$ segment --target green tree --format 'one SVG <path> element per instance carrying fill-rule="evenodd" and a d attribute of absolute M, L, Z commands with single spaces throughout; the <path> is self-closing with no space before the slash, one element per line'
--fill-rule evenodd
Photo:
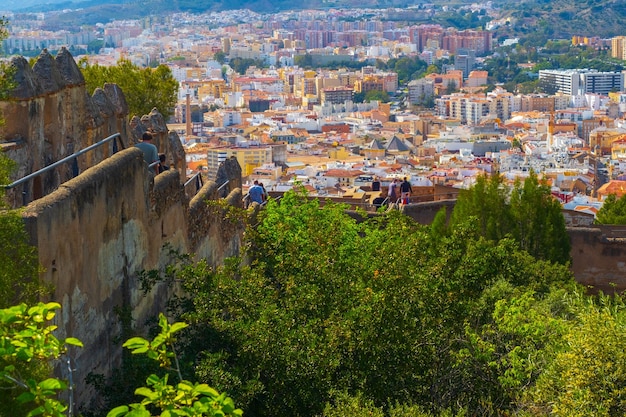
<path fill-rule="evenodd" d="M 222 51 L 218 51 L 213 55 L 213 59 L 217 61 L 218 63 L 222 65 L 225 63 L 226 59 L 226 54 Z"/>
<path fill-rule="evenodd" d="M 306 53 L 305 55 L 296 55 L 294 59 L 294 64 L 302 68 L 311 68 L 312 66 L 312 57 L 310 54 Z"/>
<path fill-rule="evenodd" d="M 96 64 L 90 65 L 85 57 L 78 63 L 85 78 L 87 90 L 91 95 L 96 88 L 102 88 L 105 83 L 116 83 L 123 92 L 129 107 L 130 114 L 140 116 L 150 113 L 154 107 L 167 119 L 173 113 L 177 98 L 178 83 L 167 66 L 161 65 L 155 68 L 140 68 L 127 60 L 119 60 L 116 66 L 107 67 Z"/>
<path fill-rule="evenodd" d="M 626 412 L 626 373 L 623 365 L 626 361 L 626 311 L 623 296 L 581 297 L 571 300 L 570 319 L 566 322 L 567 330 L 558 341 L 559 346 L 554 356 L 540 376 L 535 386 L 526 393 L 527 408 L 531 411 L 530 415 L 541 415 L 556 414 L 567 417 L 590 415 L 602 417 L 623 416 Z"/>
<path fill-rule="evenodd" d="M 492 175 L 491 177 L 479 176 L 475 184 L 468 190 L 462 190 L 458 198 L 451 216 L 451 225 L 462 224 L 470 218 L 475 218 L 475 226 L 479 234 L 490 240 L 499 240 L 504 238 L 513 228 L 513 219 L 509 209 L 508 202 L 509 191 L 504 182 L 504 178 L 499 175 Z"/>
<path fill-rule="evenodd" d="M 245 74 L 249 67 L 254 66 L 258 68 L 262 68 L 267 66 L 264 61 L 258 59 L 242 58 L 237 57 L 230 60 L 229 64 L 237 73 L 241 74 Z"/>
<path fill-rule="evenodd" d="M 187 327 L 186 323 L 179 322 L 170 324 L 164 314 L 159 314 L 159 321 L 160 332 L 151 341 L 140 337 L 134 337 L 126 341 L 123 346 L 131 350 L 133 354 L 144 354 L 149 358 L 158 362 L 160 367 L 168 371 L 162 377 L 152 373 L 146 380 L 146 386 L 137 388 L 135 394 L 143 397 L 141 402 L 116 407 L 108 413 L 106 417 L 152 417 L 151 409 L 156 408 L 160 410 L 159 416 L 200 417 L 204 416 L 225 417 L 239 417 L 243 415 L 242 410 L 236 409 L 233 400 L 225 394 L 221 394 L 206 384 L 191 383 L 183 378 L 174 346 L 175 340 L 174 334 Z M 170 372 L 174 372 L 179 381 L 176 385 L 169 384 Z"/>
<path fill-rule="evenodd" d="M 30 303 L 49 292 L 50 288 L 39 281 L 39 268 L 36 248 L 29 244 L 29 237 L 24 227 L 24 222 L 19 210 L 11 210 L 5 200 L 4 190 L 2 190 L 0 201 L 0 263 L 2 267 L 0 271 L 0 309 L 22 302 Z M 16 168 L 15 162 L 0 152 L 0 184 L 10 184 L 10 175 Z"/>
<path fill-rule="evenodd" d="M 14 70 L 8 63 L 4 62 L 0 62 L 0 102 L 8 99 L 10 95 L 10 91 L 14 88 L 15 82 L 13 76 Z M 0 18 L 0 48 L 2 43 L 2 41 L 9 35 L 7 28 L 8 22 L 5 18 Z M 5 122 L 2 114 L 0 112 L 0 128 Z"/>
<path fill-rule="evenodd" d="M 363 103 L 365 100 L 365 93 L 361 92 L 355 92 L 353 95 L 352 101 L 355 103 Z"/>
<path fill-rule="evenodd" d="M 24 222 L 19 210 L 11 210 L 4 200 L 4 192 L 0 201 L 0 265 L 0 308 L 7 308 L 13 304 L 24 303 L 33 303 L 41 297 L 49 294 L 50 287 L 42 284 L 39 278 L 39 267 L 36 249 L 29 244 L 29 237 L 24 228 Z M 16 400 L 24 391 L 23 386 L 27 380 L 42 379 L 49 374 L 49 367 L 45 361 L 33 360 L 15 362 L 13 355 L 0 356 L 0 369 L 22 376 L 21 385 L 7 379 L 0 379 L 0 416 L 18 416 L 25 415 L 28 407 L 17 405 Z M 3 154 L 0 154 L 0 183 L 7 184 L 11 181 L 9 174 L 15 169 L 15 163 Z M 7 317 L 14 317 L 7 313 Z"/>
<path fill-rule="evenodd" d="M 610 194 L 604 201 L 602 206 L 596 216 L 595 222 L 598 224 L 626 224 L 626 194 L 618 199 L 615 194 Z"/>
<path fill-rule="evenodd" d="M 3 396 L 0 412 L 2 416 L 16 416 L 21 415 L 51 417 L 64 417 L 67 405 L 57 399 L 58 393 L 68 387 L 62 380 L 44 376 L 49 373 L 48 361 L 58 360 L 67 349 L 66 345 L 82 346 L 81 342 L 74 338 L 58 339 L 52 334 L 57 327 L 49 323 L 55 317 L 55 311 L 61 307 L 58 303 L 40 303 L 31 307 L 23 304 L 0 310 L 0 373 Z M 30 371 L 24 374 L 24 370 Z"/>
<path fill-rule="evenodd" d="M 503 183 L 503 177 L 497 174 L 488 178 L 480 177 L 472 188 L 460 194 L 452 214 L 452 226 L 469 218 L 475 218 L 475 226 L 481 235 L 489 239 L 498 240 L 510 235 L 516 240 L 521 248 L 537 258 L 567 264 L 570 260 L 570 243 L 560 205 L 551 195 L 548 185 L 540 183 L 534 172 L 522 183 L 518 181 L 511 189 Z"/>
<path fill-rule="evenodd" d="M 252 415 L 314 416 L 324 412 L 324 404 L 333 403 L 336 408 L 386 409 L 390 403 L 409 409 L 414 406 L 436 411 L 435 415 L 446 412 L 479 415 L 491 409 L 495 415 L 516 409 L 514 390 L 495 381 L 513 365 L 493 369 L 479 349 L 470 349 L 472 361 L 462 358 L 484 326 L 492 324 L 497 302 L 525 288 L 544 295 L 552 285 L 571 283 L 571 274 L 565 266 L 535 259 L 520 249 L 514 239 L 485 239 L 471 218 L 450 228 L 421 226 L 396 211 L 358 223 L 344 212 L 345 207 L 328 203 L 321 209 L 319 201 L 289 191 L 278 204 L 271 200 L 255 220 L 256 228 L 246 231 L 247 263 L 235 258 L 216 270 L 203 263 L 178 266 L 175 279 L 183 284 L 186 296 L 175 304 L 190 325 L 184 357 L 194 359 L 197 379 L 228 393 Z M 337 389 L 362 400 L 347 399 L 345 404 L 336 401 Z"/>
<path fill-rule="evenodd" d="M 417 57 L 404 57 L 397 59 L 390 59 L 387 64 L 389 68 L 396 72 L 398 75 L 398 80 L 400 84 L 408 83 L 410 80 L 418 78 L 427 68 L 428 64 Z"/>
<path fill-rule="evenodd" d="M 381 91 L 373 90 L 367 92 L 364 97 L 364 101 L 366 102 L 375 101 L 379 101 L 383 103 L 386 103 L 390 101 L 390 99 L 389 94 L 385 91 Z"/>
<path fill-rule="evenodd" d="M 61 305 L 57 303 L 40 303 L 31 307 L 23 304 L 0 310 L 0 376 L 3 389 L 12 392 L 14 398 L 2 402 L 2 408 L 7 410 L 6 417 L 19 415 L 51 417 L 64 417 L 69 405 L 58 399 L 58 394 L 67 388 L 67 383 L 56 378 L 22 374 L 23 364 L 40 362 L 47 369 L 48 362 L 58 361 L 70 346 L 82 347 L 82 343 L 76 338 L 59 339 L 53 335 L 56 327 L 51 323 Z M 175 333 L 186 327 L 185 323 L 169 323 L 162 313 L 159 317 L 160 332 L 151 340 L 135 337 L 127 340 L 124 346 L 131 350 L 133 354 L 144 354 L 169 372 L 160 377 L 153 373 L 146 379 L 146 386 L 137 388 L 135 393 L 143 397 L 142 402 L 116 407 L 108 413 L 107 417 L 152 417 L 151 409 L 157 408 L 162 416 L 200 417 L 204 416 L 237 417 L 244 413 L 235 407 L 232 399 L 204 384 L 192 383 L 183 379 L 174 349 Z M 170 372 L 174 372 L 180 381 L 175 385 L 169 385 Z"/>
<path fill-rule="evenodd" d="M 567 264 L 570 260 L 570 254 L 571 246 L 564 219 L 560 202 L 552 196 L 548 184 L 540 183 L 536 174 L 532 171 L 530 175 L 523 183 L 517 181 L 512 191 L 510 201 L 510 207 L 514 223 L 513 236 L 519 243 L 521 248 L 537 258 Z"/>

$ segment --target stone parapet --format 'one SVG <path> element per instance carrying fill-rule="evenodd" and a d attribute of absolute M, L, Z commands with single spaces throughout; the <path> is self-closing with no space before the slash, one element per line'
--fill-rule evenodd
<path fill-rule="evenodd" d="M 116 154 L 60 186 L 56 191 L 31 203 L 25 208 L 23 216 L 33 245 L 38 248 L 39 262 L 43 268 L 42 279 L 54 285 L 53 300 L 62 304 L 62 313 L 56 317 L 59 337 L 76 337 L 83 341 L 84 349 L 73 349 L 68 353 L 77 367 L 73 377 L 76 382 L 75 397 L 79 406 L 87 404 L 95 393 L 83 382 L 89 372 L 108 375 L 121 359 L 122 349 L 114 340 L 120 335 L 120 320 L 115 311 L 132 311 L 133 326 L 141 333 L 146 320 L 166 310 L 166 303 L 175 289 L 167 285 L 157 285 L 149 291 L 144 291 L 138 278 L 140 270 L 163 270 L 172 259 L 172 251 L 184 254 L 194 254 L 196 259 L 205 259 L 211 265 L 221 264 L 228 257 L 239 255 L 245 222 L 228 215 L 229 210 L 241 208 L 241 188 L 232 189 L 224 200 L 220 198 L 217 184 L 208 182 L 191 201 L 186 195 L 177 170 L 170 170 L 153 177 L 144 161 L 142 151 L 133 147 Z M 241 180 L 233 178 L 233 184 Z"/>
<path fill-rule="evenodd" d="M 87 94 L 84 77 L 68 50 L 62 47 L 55 59 L 44 49 L 36 60 L 32 68 L 24 57 L 13 57 L 10 64 L 14 72 L 15 87 L 12 91 L 10 100 L 0 102 L 0 109 L 6 122 L 0 129 L 0 145 L 6 150 L 6 154 L 17 163 L 18 169 L 13 179 L 22 178 L 116 133 L 120 133 L 123 143 L 129 146 L 128 106 L 120 89 L 113 85 L 106 85 L 91 96 Z M 76 171 L 82 172 L 112 155 L 114 146 L 110 143 L 76 159 L 76 165 L 66 164 L 38 177 L 8 194 L 9 202 L 15 207 L 23 205 L 23 195 L 28 202 L 48 194 L 76 175 Z"/>

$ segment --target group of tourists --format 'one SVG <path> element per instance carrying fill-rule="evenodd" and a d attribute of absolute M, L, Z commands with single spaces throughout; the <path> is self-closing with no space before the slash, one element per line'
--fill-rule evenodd
<path fill-rule="evenodd" d="M 405 205 L 409 203 L 411 194 L 413 190 L 410 183 L 406 177 L 404 177 L 402 183 L 396 178 L 389 184 L 388 193 L 389 203 L 397 203 Z"/>
<path fill-rule="evenodd" d="M 153 135 L 149 132 L 145 132 L 142 136 L 142 141 L 134 145 L 138 148 L 141 149 L 144 155 L 144 160 L 149 166 L 152 165 L 156 175 L 169 169 L 169 167 L 166 163 L 166 154 L 158 152 L 158 148 L 152 143 Z"/>

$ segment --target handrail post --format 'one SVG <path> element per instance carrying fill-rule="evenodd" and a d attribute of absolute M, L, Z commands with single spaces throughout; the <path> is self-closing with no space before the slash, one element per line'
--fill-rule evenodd
<path fill-rule="evenodd" d="M 201 175 L 197 175 L 196 178 L 196 192 L 197 194 L 202 187 L 203 183 L 202 184 L 202 179 Z"/>
<path fill-rule="evenodd" d="M 72 162 L 72 171 L 73 177 L 75 177 L 79 175 L 79 171 L 78 160 L 77 158 L 74 158 Z"/>
<path fill-rule="evenodd" d="M 26 206 L 28 202 L 27 199 L 27 183 L 26 181 L 23 185 L 22 194 L 23 206 Z"/>

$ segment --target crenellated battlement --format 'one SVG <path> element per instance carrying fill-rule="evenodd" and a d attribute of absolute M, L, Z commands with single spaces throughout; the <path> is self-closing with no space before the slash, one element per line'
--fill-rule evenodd
<path fill-rule="evenodd" d="M 62 313 L 55 318 L 60 337 L 74 336 L 82 340 L 86 347 L 68 352 L 74 366 L 75 396 L 78 406 L 88 403 L 94 394 L 83 381 L 89 372 L 108 375 L 121 359 L 122 347 L 113 341 L 120 336 L 120 319 L 114 311 L 124 309 L 132 312 L 133 325 L 141 329 L 147 319 L 166 309 L 165 303 L 173 289 L 165 285 L 157 286 L 145 294 L 140 286 L 138 272 L 144 270 L 163 269 L 171 260 L 170 250 L 191 254 L 213 265 L 221 264 L 225 258 L 239 254 L 244 225 L 224 221 L 224 211 L 228 205 L 242 206 L 241 170 L 235 158 L 223 162 L 217 181 L 207 181 L 199 191 L 185 186 L 186 167 L 184 150 L 177 135 L 169 131 L 162 115 L 156 109 L 147 115 L 128 120 L 128 107 L 122 91 L 115 84 L 106 84 L 89 96 L 86 91 L 84 78 L 70 53 L 63 48 L 55 59 L 44 49 L 32 67 L 23 57 L 12 58 L 16 84 L 11 99 L 0 103 L 6 123 L 0 130 L 0 145 L 19 167 L 13 178 L 20 179 L 119 132 L 125 148 L 115 152 L 111 141 L 77 157 L 77 165 L 64 163 L 9 191 L 8 196 L 14 207 L 22 206 L 22 191 L 28 196 L 23 216 L 32 244 L 37 248 L 39 262 L 43 269 L 41 278 L 55 287 L 51 299 L 62 304 Z M 133 146 L 146 130 L 153 131 L 157 148 L 168 156 L 171 170 L 156 176 L 149 170 L 139 149 Z"/>
<path fill-rule="evenodd" d="M 154 132 L 154 142 L 161 152 L 165 152 L 171 166 L 186 172 L 184 150 L 177 134 L 169 131 L 162 115 L 155 108 L 150 114 L 128 120 L 129 111 L 124 94 L 116 84 L 106 84 L 101 88 L 97 88 L 91 96 L 87 93 L 84 77 L 69 51 L 63 47 L 54 58 L 46 49 L 42 51 L 31 67 L 24 57 L 12 57 L 10 64 L 14 72 L 15 87 L 11 92 L 11 100 L 0 102 L 0 109 L 6 122 L 0 129 L 0 145 L 10 158 L 17 162 L 18 168 L 14 179 L 22 178 L 118 132 L 126 148 L 134 145 L 148 129 Z M 23 194 L 28 202 L 48 194 L 79 173 L 103 161 L 114 153 L 113 142 L 77 158 L 77 166 L 63 165 L 35 179 L 24 187 L 8 192 L 8 199 L 14 207 L 23 205 Z"/>

